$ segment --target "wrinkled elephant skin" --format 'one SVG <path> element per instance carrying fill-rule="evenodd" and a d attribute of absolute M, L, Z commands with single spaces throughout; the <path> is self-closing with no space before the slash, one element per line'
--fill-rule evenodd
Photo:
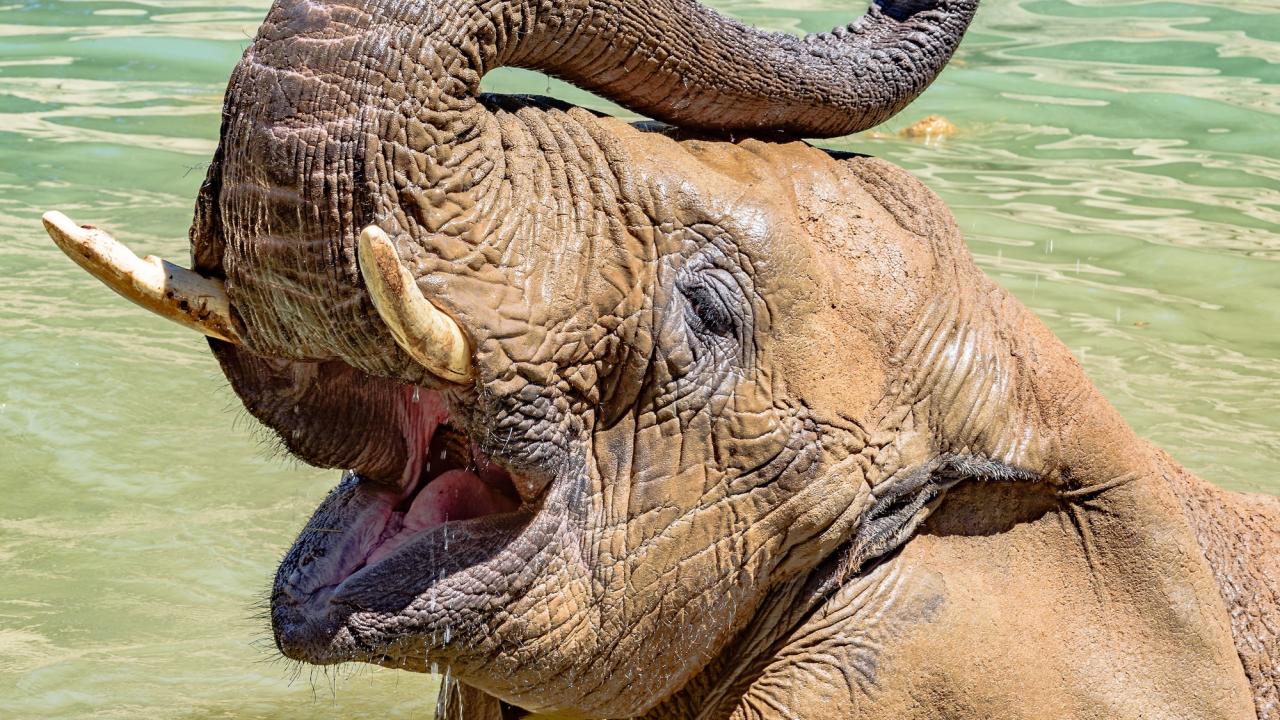
<path fill-rule="evenodd" d="M 976 0 L 884 0 L 848 27 L 802 39 L 753 31 L 686 0 L 537 2 L 516 0 L 277 0 L 229 84 L 220 145 L 197 203 L 190 271 L 138 259 L 52 215 L 47 222 L 63 247 L 97 248 L 83 264 L 127 296 L 139 284 L 110 260 L 118 256 L 154 275 L 141 302 L 204 333 L 237 395 L 298 459 L 347 471 L 281 563 L 270 603 L 275 642 L 286 656 L 319 665 L 358 661 L 417 671 L 447 668 L 441 717 L 844 718 L 1280 718 L 1277 598 L 1280 594 L 1280 502 L 1217 491 L 1135 436 L 1043 323 L 976 268 L 946 207 L 911 175 L 875 158 L 833 155 L 791 138 L 843 135 L 876 125 L 908 104 L 946 65 L 976 8 Z M 543 98 L 480 96 L 482 74 L 502 64 L 544 69 L 667 123 L 631 125 Z M 165 276 L 218 300 L 194 312 L 165 290 Z"/>

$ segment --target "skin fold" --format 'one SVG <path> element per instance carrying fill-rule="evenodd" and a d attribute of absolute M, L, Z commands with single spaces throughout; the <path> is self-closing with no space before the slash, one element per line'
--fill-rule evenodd
<path fill-rule="evenodd" d="M 753 31 L 688 1 L 278 0 L 230 81 L 219 148 L 199 197 L 191 233 L 193 270 L 226 286 L 238 342 L 208 341 L 244 406 L 304 462 L 348 470 L 283 559 L 271 598 L 274 638 L 285 656 L 312 663 L 370 662 L 415 671 L 447 670 L 438 711 L 441 718 L 584 717 L 725 718 L 1280 718 L 1280 502 L 1213 489 L 1134 434 L 1042 322 L 976 268 L 947 208 L 910 174 L 876 158 L 828 153 L 794 138 L 842 135 L 878 124 L 908 104 L 947 63 L 977 5 L 963 0 L 882 2 L 847 27 L 801 39 Z M 362 277 L 356 237 L 370 224 L 384 231 L 423 297 L 456 322 L 471 344 L 474 381 L 448 382 L 415 360 L 381 318 Z M 560 75 L 663 122 L 632 125 L 544 98 L 480 96 L 483 72 L 507 64 Z M 428 467 L 445 441 L 467 458 L 484 493 L 457 471 L 432 489 Z M 449 523 L 409 505 L 415 493 L 453 489 Z M 368 551 L 396 530 L 397 512 L 425 527 L 392 550 Z"/>

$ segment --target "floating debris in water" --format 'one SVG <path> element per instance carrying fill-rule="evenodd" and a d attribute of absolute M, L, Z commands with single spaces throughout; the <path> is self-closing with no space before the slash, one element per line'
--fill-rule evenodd
<path fill-rule="evenodd" d="M 957 132 L 956 126 L 943 116 L 934 114 L 927 116 L 904 128 L 898 132 L 899 137 L 911 139 L 920 139 L 927 145 L 937 145 Z"/>

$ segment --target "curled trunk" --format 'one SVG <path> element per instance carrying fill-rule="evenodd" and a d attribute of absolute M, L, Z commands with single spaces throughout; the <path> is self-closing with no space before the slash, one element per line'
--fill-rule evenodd
<path fill-rule="evenodd" d="M 864 16 L 842 28 L 801 38 L 749 28 L 691 0 L 652 0 L 638 3 L 606 2 L 569 3 L 564 9 L 539 19 L 534 41 L 514 52 L 508 62 L 552 73 L 646 115 L 682 126 L 724 131 L 772 130 L 805 137 L 831 137 L 857 132 L 879 124 L 901 110 L 930 84 L 953 54 L 975 11 L 978 0 L 886 0 L 874 3 Z"/>
<path fill-rule="evenodd" d="M 305 0 L 277 0 L 233 76 L 227 94 L 221 142 L 199 200 L 191 237 L 197 272 L 226 280 L 229 296 L 245 325 L 244 344 L 253 352 L 312 360 L 341 359 L 369 373 L 417 380 L 422 371 L 408 354 L 395 351 L 391 335 L 374 310 L 358 269 L 356 236 L 369 223 L 381 226 L 419 278 L 431 235 L 475 244 L 501 213 L 494 203 L 503 174 L 504 148 L 497 120 L 476 100 L 484 73 L 505 64 L 533 68 L 561 76 L 657 119 L 715 131 L 778 131 L 805 136 L 841 135 L 875 125 L 899 110 L 927 86 L 951 56 L 975 10 L 977 0 L 882 0 L 848 27 L 802 38 L 756 31 L 688 0 L 569 0 L 356 0 L 316 3 Z"/>

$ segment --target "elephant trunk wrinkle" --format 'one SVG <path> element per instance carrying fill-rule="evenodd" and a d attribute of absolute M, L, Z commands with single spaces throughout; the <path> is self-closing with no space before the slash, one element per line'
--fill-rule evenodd
<path fill-rule="evenodd" d="M 821 135 L 843 134 L 882 121 L 916 95 L 945 63 L 977 6 L 974 0 L 879 5 L 843 29 L 802 39 L 751 30 L 687 0 L 668 0 L 642 5 L 607 2 L 534 3 L 530 0 L 322 5 L 296 0 L 279 0 L 228 86 L 221 145 L 192 232 L 194 255 L 227 275 L 234 301 L 243 306 L 247 344 L 258 352 L 310 359 L 345 358 L 372 373 L 410 377 L 415 370 L 405 353 L 389 353 L 388 330 L 371 320 L 370 302 L 356 267 L 356 234 L 374 222 L 399 243 L 410 243 L 405 256 L 441 255 L 460 260 L 492 228 L 507 175 L 500 126 L 491 110 L 476 102 L 484 73 L 506 64 L 547 70 L 653 116 L 695 127 Z"/>

